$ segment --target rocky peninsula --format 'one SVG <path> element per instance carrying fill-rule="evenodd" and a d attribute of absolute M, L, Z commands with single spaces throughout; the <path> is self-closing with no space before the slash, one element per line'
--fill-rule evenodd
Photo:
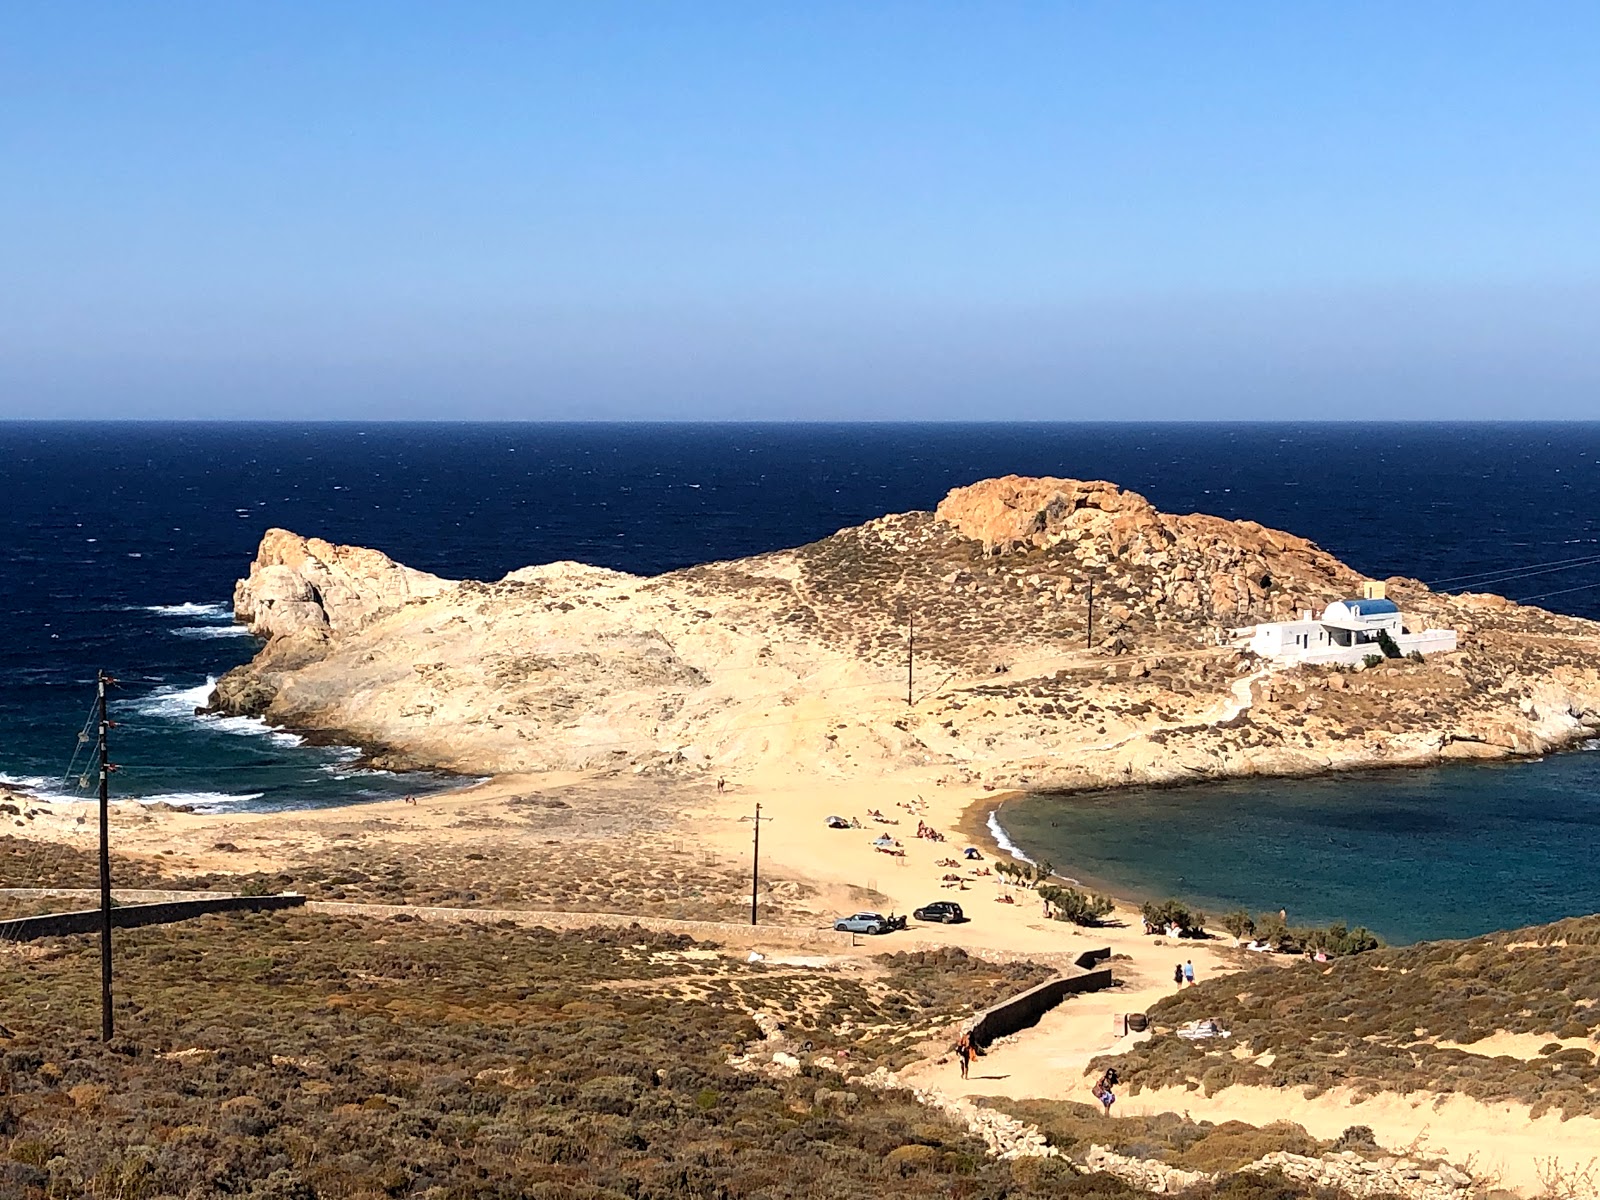
<path fill-rule="evenodd" d="M 266 642 L 253 661 L 219 680 L 210 707 L 359 744 L 379 762 L 487 774 L 581 771 L 702 780 L 772 773 L 831 781 L 891 777 L 986 788 L 1080 789 L 1537 754 L 1594 736 L 1600 726 L 1599 625 L 1486 594 L 1443 594 L 1407 577 L 1385 581 L 1407 616 L 1459 633 L 1459 650 L 1357 670 L 1277 664 L 1230 645 L 1230 632 L 1359 593 L 1361 575 L 1306 539 L 1249 522 L 1160 512 L 1143 497 L 1105 482 L 1007 476 L 952 490 L 935 511 L 888 515 L 805 546 L 645 578 L 569 561 L 526 567 L 493 582 L 447 580 L 395 563 L 381 553 L 270 529 L 234 598 L 236 616 Z"/>

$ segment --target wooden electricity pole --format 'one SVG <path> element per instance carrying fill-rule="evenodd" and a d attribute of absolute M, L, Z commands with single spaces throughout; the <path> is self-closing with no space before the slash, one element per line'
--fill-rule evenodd
<path fill-rule="evenodd" d="M 761 806 L 759 800 L 755 807 L 755 816 L 740 817 L 741 821 L 752 821 L 754 828 L 754 835 L 752 869 L 751 924 L 755 926 L 758 922 L 759 855 L 759 830 L 762 822 L 772 820 L 761 816 Z"/>
<path fill-rule="evenodd" d="M 101 977 L 102 1037 L 107 1043 L 113 1038 L 112 987 L 112 911 L 109 848 L 109 774 L 113 768 L 109 760 L 108 733 L 111 723 L 108 718 L 107 688 L 116 682 L 102 670 L 97 675 L 99 791 L 99 845 Z"/>

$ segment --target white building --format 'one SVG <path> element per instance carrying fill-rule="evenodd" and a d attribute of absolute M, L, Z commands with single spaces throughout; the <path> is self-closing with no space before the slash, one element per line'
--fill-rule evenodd
<path fill-rule="evenodd" d="M 1426 655 L 1457 649 L 1457 636 L 1454 630 L 1409 630 L 1397 605 L 1386 597 L 1384 583 L 1370 582 L 1365 585 L 1363 598 L 1337 601 L 1328 605 L 1318 620 L 1307 609 L 1300 620 L 1262 624 L 1235 631 L 1234 641 L 1259 655 L 1285 662 L 1357 664 L 1371 654 L 1382 655 L 1381 634 L 1387 634 L 1403 656 L 1415 651 Z"/>

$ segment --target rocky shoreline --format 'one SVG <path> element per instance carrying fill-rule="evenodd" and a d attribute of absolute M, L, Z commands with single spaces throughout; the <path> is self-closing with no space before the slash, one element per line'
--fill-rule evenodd
<path fill-rule="evenodd" d="M 372 762 L 480 775 L 561 770 L 644 773 L 698 780 L 772 767 L 829 780 L 896 775 L 961 786 L 1065 792 L 1544 754 L 1600 734 L 1600 625 L 1483 595 L 1445 595 L 1398 576 L 1386 586 L 1408 615 L 1460 633 L 1461 649 L 1419 661 L 1387 659 L 1367 669 L 1278 665 L 1225 643 L 1242 618 L 1272 619 L 1355 592 L 1361 577 L 1309 542 L 1250 523 L 1164 514 L 1111 484 L 1005 478 L 954 491 L 936 512 L 891 515 L 804 547 L 645 578 L 568 562 L 527 568 L 492 583 L 446 581 L 392 562 L 380 553 L 271 530 L 235 595 L 236 615 L 266 642 L 253 661 L 220 679 L 209 707 L 363 747 Z M 1086 647 L 1091 586 L 1096 608 L 1094 646 Z"/>

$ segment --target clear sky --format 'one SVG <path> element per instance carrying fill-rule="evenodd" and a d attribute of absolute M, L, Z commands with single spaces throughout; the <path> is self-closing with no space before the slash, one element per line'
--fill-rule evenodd
<path fill-rule="evenodd" d="M 1600 7 L 1590 3 L 965 3 L 470 3 L 0 2 L 0 416 L 917 419 L 1600 417 Z"/>

